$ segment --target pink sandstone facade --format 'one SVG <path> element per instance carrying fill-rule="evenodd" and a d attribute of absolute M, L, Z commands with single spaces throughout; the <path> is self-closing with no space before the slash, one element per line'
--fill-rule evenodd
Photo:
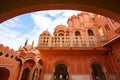
<path fill-rule="evenodd" d="M 34 47 L 32 43 L 32 45 L 28 45 L 26 44 L 22 47 L 19 50 L 15 51 L 1 44 L 0 47 L 0 80 L 120 80 L 120 24 L 117 22 L 106 17 L 90 13 L 84 12 L 74 15 L 68 19 L 67 24 L 68 22 L 68 26 L 62 25 L 62 24 L 57 26 L 54 30 L 53 37 L 48 30 L 45 30 L 39 37 L 38 46 Z"/>

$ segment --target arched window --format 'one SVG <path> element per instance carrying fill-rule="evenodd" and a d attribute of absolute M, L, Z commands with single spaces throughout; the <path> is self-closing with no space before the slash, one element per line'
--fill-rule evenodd
<path fill-rule="evenodd" d="M 91 65 L 92 69 L 92 72 L 93 80 L 106 80 L 105 76 L 100 65 L 95 63 Z"/>
<path fill-rule="evenodd" d="M 0 80 L 8 80 L 10 75 L 10 74 L 9 70 L 3 67 L 0 67 Z"/>
<path fill-rule="evenodd" d="M 38 70 L 37 67 L 34 71 L 32 80 L 38 80 L 39 76 L 38 74 Z"/>
<path fill-rule="evenodd" d="M 81 36 L 80 32 L 79 31 L 75 31 L 75 36 Z"/>
<path fill-rule="evenodd" d="M 67 70 L 67 66 L 63 64 L 59 64 L 55 67 L 54 80 L 69 80 L 69 75 Z"/>
<path fill-rule="evenodd" d="M 60 33 L 59 36 L 64 36 L 64 34 L 62 33 Z"/>
<path fill-rule="evenodd" d="M 29 68 L 25 68 L 22 74 L 21 80 L 29 80 L 30 70 Z"/>
<path fill-rule="evenodd" d="M 101 25 L 98 29 L 99 34 L 100 36 L 104 36 L 105 35 L 103 29 Z"/>
<path fill-rule="evenodd" d="M 110 30 L 110 28 L 108 24 L 107 24 L 104 26 L 107 32 L 111 31 Z"/>
<path fill-rule="evenodd" d="M 94 36 L 94 35 L 93 31 L 89 29 L 88 32 L 89 37 L 90 36 Z"/>

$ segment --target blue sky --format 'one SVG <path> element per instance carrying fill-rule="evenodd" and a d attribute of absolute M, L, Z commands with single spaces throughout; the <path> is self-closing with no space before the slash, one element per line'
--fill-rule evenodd
<path fill-rule="evenodd" d="M 3 44 L 4 46 L 8 46 L 13 49 L 15 50 L 19 49 L 19 46 L 23 46 L 27 38 L 28 40 L 28 44 L 31 44 L 33 40 L 35 42 L 34 46 L 37 46 L 38 41 L 39 37 L 39 36 L 44 30 L 48 29 L 48 31 L 52 34 L 54 30 L 54 28 L 58 25 L 62 24 L 67 26 L 67 19 L 71 17 L 72 15 L 76 15 L 82 11 L 66 10 L 49 10 L 47 11 L 41 11 L 29 13 L 17 16 L 6 21 L 0 24 L 0 44 Z"/>

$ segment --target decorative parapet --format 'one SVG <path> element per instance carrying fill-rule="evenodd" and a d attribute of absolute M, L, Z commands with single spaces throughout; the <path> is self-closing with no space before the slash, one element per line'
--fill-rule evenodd
<path fill-rule="evenodd" d="M 38 47 L 97 47 L 97 41 L 96 37 L 92 36 L 83 36 L 85 37 L 79 36 L 56 36 L 52 37 L 48 36 L 41 36 L 39 42 Z"/>
<path fill-rule="evenodd" d="M 3 55 L 6 57 L 16 58 L 17 54 L 16 55 L 16 51 L 14 51 L 14 50 L 9 48 L 8 46 L 3 46 L 1 43 L 0 46 L 0 56 L 4 56 Z"/>
<path fill-rule="evenodd" d="M 22 62 L 23 63 L 27 60 L 31 59 L 35 62 L 36 62 L 37 65 L 38 60 L 42 59 L 41 56 L 41 55 L 38 49 L 37 49 L 31 45 L 27 45 L 23 47 L 16 52 L 20 55 L 18 55 L 18 60 L 19 58 Z"/>

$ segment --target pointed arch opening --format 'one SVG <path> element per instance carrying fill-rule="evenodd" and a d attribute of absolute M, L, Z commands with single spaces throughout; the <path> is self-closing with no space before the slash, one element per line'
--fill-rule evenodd
<path fill-rule="evenodd" d="M 106 80 L 105 74 L 104 73 L 102 69 L 102 66 L 101 65 L 97 63 L 94 63 L 91 65 L 92 71 L 93 80 Z"/>
<path fill-rule="evenodd" d="M 0 80 L 9 80 L 10 72 L 9 70 L 3 67 L 0 67 Z"/>
<path fill-rule="evenodd" d="M 56 64 L 54 75 L 54 80 L 69 80 L 69 75 L 67 70 L 67 66 L 64 64 L 58 64 L 57 66 Z"/>
<path fill-rule="evenodd" d="M 29 68 L 25 68 L 23 71 L 22 75 L 21 80 L 29 80 L 30 73 L 30 69 Z"/>
<path fill-rule="evenodd" d="M 38 68 L 37 67 L 34 71 L 32 80 L 38 80 L 39 78 L 38 72 Z"/>

